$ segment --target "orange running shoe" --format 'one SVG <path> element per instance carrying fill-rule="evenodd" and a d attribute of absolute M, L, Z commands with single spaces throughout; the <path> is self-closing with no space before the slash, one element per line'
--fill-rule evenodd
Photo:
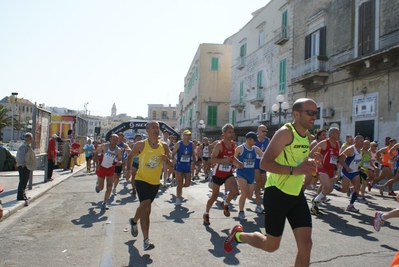
<path fill-rule="evenodd" d="M 228 205 L 224 205 L 224 201 L 221 201 L 220 204 L 223 209 L 223 212 L 226 217 L 230 217 L 230 213 Z"/>
<path fill-rule="evenodd" d="M 203 217 L 203 224 L 206 225 L 210 225 L 209 214 L 204 214 Z"/>

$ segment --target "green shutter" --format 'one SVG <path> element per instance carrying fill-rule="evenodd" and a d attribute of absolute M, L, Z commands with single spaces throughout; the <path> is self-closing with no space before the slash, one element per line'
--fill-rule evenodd
<path fill-rule="evenodd" d="M 190 108 L 189 113 L 189 120 L 191 123 L 192 120 L 193 110 L 194 109 Z"/>
<path fill-rule="evenodd" d="M 241 81 L 240 84 L 240 91 L 239 100 L 239 104 L 243 104 L 244 88 L 244 81 Z"/>
<path fill-rule="evenodd" d="M 285 93 L 286 85 L 286 59 L 280 61 L 280 66 L 279 83 L 279 93 Z"/>
<path fill-rule="evenodd" d="M 235 125 L 235 110 L 232 111 L 232 115 L 231 124 L 234 125 Z"/>
<path fill-rule="evenodd" d="M 217 106 L 208 106 L 208 112 L 207 121 L 207 125 L 212 126 L 217 126 Z"/>
<path fill-rule="evenodd" d="M 288 34 L 287 29 L 287 22 L 288 10 L 285 10 L 282 14 L 282 36 L 283 38 L 287 38 L 288 37 L 287 34 Z"/>
<path fill-rule="evenodd" d="M 211 70 L 213 71 L 217 71 L 218 69 L 218 64 L 219 58 L 217 58 L 213 57 L 211 63 Z"/>
<path fill-rule="evenodd" d="M 246 43 L 244 44 L 240 47 L 240 57 L 242 57 L 246 56 L 247 44 Z"/>
<path fill-rule="evenodd" d="M 257 74 L 257 87 L 262 86 L 262 71 L 259 71 Z"/>

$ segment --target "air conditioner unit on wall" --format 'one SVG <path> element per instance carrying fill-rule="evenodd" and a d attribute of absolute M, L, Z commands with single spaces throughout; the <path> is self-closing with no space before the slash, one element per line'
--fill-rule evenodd
<path fill-rule="evenodd" d="M 257 116 L 257 122 L 261 122 L 262 120 L 262 116 L 263 115 L 259 114 Z"/>
<path fill-rule="evenodd" d="M 334 110 L 331 108 L 326 108 L 322 110 L 322 117 L 325 118 L 329 118 L 334 116 Z"/>
<path fill-rule="evenodd" d="M 270 119 L 269 113 L 268 112 L 264 112 L 263 114 L 262 112 L 262 121 L 269 121 Z"/>

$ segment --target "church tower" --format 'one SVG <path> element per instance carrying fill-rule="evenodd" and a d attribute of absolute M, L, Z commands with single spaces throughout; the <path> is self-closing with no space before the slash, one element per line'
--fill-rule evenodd
<path fill-rule="evenodd" d="M 116 107 L 115 102 L 112 107 L 111 116 L 114 117 L 116 116 L 117 112 L 117 111 Z"/>

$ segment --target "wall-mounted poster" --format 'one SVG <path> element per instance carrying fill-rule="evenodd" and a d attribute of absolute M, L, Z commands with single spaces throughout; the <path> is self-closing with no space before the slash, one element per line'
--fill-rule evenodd
<path fill-rule="evenodd" d="M 377 96 L 370 96 L 366 97 L 357 97 L 353 99 L 353 116 L 354 118 L 361 117 L 372 117 L 376 116 L 377 102 Z"/>

